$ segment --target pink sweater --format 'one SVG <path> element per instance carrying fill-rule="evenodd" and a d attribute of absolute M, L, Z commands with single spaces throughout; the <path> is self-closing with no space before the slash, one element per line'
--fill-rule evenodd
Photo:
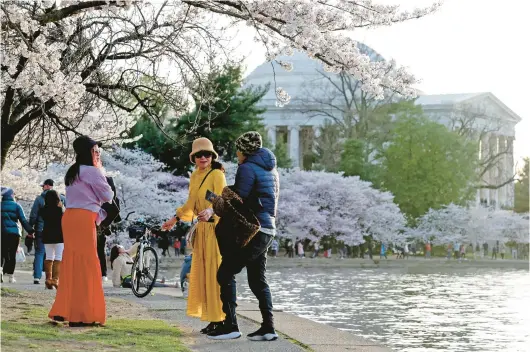
<path fill-rule="evenodd" d="M 92 166 L 81 165 L 80 168 L 79 176 L 72 185 L 66 187 L 66 209 L 84 209 L 99 214 L 96 222 L 98 225 L 104 220 L 107 215 L 105 211 L 101 208 L 101 204 L 112 200 L 114 194 L 103 173 L 102 170 Z"/>

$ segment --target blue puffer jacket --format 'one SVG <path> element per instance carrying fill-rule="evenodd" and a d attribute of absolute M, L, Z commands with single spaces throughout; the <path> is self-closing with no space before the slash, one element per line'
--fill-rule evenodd
<path fill-rule="evenodd" d="M 243 163 L 239 165 L 236 175 L 234 188 L 237 194 L 241 196 L 246 203 L 251 207 L 263 228 L 276 229 L 275 220 L 277 209 L 279 190 L 279 176 L 276 167 L 276 159 L 273 153 L 267 148 L 260 148 L 255 154 L 248 156 Z"/>
<path fill-rule="evenodd" d="M 1 203 L 1 224 L 2 236 L 8 235 L 12 235 L 21 236 L 17 223 L 20 221 L 25 230 L 29 233 L 34 233 L 33 229 L 28 222 L 26 218 L 23 210 L 21 206 L 17 203 L 14 200 L 11 196 L 3 196 Z"/>

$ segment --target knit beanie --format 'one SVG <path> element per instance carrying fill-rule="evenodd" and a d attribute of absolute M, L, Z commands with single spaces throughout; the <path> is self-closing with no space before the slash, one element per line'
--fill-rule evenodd
<path fill-rule="evenodd" d="M 241 152 L 246 155 L 251 155 L 255 153 L 259 149 L 262 147 L 262 137 L 258 132 L 254 131 L 250 131 L 245 133 L 238 138 L 235 143 L 237 149 Z"/>
<path fill-rule="evenodd" d="M 12 198 L 14 194 L 14 190 L 12 188 L 6 187 L 2 187 L 2 194 L 1 192 L 2 197 L 10 197 Z"/>

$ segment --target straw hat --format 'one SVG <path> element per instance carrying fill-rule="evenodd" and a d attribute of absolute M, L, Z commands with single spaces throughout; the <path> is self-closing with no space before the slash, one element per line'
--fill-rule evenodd
<path fill-rule="evenodd" d="M 217 160 L 218 156 L 217 152 L 214 150 L 212 142 L 207 138 L 203 137 L 194 140 L 192 146 L 192 150 L 190 154 L 189 153 L 190 161 L 194 164 L 195 162 L 193 156 L 196 153 L 202 151 L 208 151 L 212 153 L 213 155 L 213 160 Z"/>

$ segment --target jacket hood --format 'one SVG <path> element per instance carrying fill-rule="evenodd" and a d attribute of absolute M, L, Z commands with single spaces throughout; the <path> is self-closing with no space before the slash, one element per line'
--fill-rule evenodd
<path fill-rule="evenodd" d="M 48 191 L 49 190 L 46 190 L 42 192 L 40 196 L 44 198 L 44 197 Z"/>
<path fill-rule="evenodd" d="M 257 152 L 247 157 L 246 162 L 250 162 L 256 164 L 264 169 L 269 171 L 275 168 L 277 164 L 275 155 L 269 149 L 265 148 L 260 148 Z"/>

